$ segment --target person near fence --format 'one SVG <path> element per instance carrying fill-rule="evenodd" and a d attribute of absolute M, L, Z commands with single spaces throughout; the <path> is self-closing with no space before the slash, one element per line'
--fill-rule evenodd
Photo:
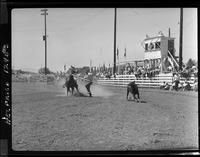
<path fill-rule="evenodd" d="M 187 91 L 191 90 L 191 86 L 189 82 L 186 80 L 183 85 L 183 91 Z"/>
<path fill-rule="evenodd" d="M 198 80 L 196 78 L 194 81 L 193 89 L 196 93 L 198 90 Z"/>
<path fill-rule="evenodd" d="M 175 73 L 173 78 L 174 82 L 174 88 L 177 92 L 178 90 L 178 86 L 180 81 L 180 77 L 178 73 Z"/>
<path fill-rule="evenodd" d="M 169 90 L 170 88 L 170 86 L 167 82 L 164 88 L 164 90 Z"/>
<path fill-rule="evenodd" d="M 160 86 L 160 89 L 164 89 L 166 85 L 166 84 L 165 80 Z"/>
<path fill-rule="evenodd" d="M 166 82 L 165 81 L 160 85 L 160 89 L 169 90 L 170 89 L 170 85 Z"/>

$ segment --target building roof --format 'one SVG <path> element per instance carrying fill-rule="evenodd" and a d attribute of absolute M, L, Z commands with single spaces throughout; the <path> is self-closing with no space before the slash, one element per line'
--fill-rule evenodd
<path fill-rule="evenodd" d="M 165 38 L 176 39 L 172 37 L 167 37 L 163 35 L 161 36 L 149 37 L 143 40 L 145 41 L 154 39 L 159 38 Z"/>

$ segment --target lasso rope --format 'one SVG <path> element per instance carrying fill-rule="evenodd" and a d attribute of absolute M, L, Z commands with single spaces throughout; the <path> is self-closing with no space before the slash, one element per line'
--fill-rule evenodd
<path fill-rule="evenodd" d="M 82 81 L 84 80 L 85 81 L 94 83 L 92 84 L 100 85 L 102 85 L 96 82 L 97 81 L 92 81 L 88 79 L 84 78 L 74 74 L 72 74 L 72 75 Z"/>

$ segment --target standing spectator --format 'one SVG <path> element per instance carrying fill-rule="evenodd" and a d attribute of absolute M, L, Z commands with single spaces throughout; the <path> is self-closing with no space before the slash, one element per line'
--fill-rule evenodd
<path fill-rule="evenodd" d="M 165 85 L 166 87 L 166 82 L 165 81 L 160 85 L 160 89 L 164 89 Z"/>
<path fill-rule="evenodd" d="M 180 77 L 178 73 L 175 73 L 173 78 L 175 85 L 174 87 L 177 92 L 178 90 L 178 86 L 180 81 Z"/>
<path fill-rule="evenodd" d="M 139 79 L 142 73 L 141 70 L 142 70 L 141 67 L 138 67 L 137 72 L 138 77 L 139 75 Z"/>
<path fill-rule="evenodd" d="M 194 81 L 193 89 L 196 93 L 198 90 L 198 80 L 196 78 Z"/>
<path fill-rule="evenodd" d="M 190 83 L 186 80 L 183 85 L 183 91 L 187 90 L 186 91 L 192 90 L 191 89 Z"/>

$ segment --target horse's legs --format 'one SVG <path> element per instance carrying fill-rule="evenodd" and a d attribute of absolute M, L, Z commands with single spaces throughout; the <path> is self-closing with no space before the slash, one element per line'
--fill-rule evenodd
<path fill-rule="evenodd" d="M 70 89 L 71 88 L 67 87 L 67 95 L 68 97 L 68 93 Z"/>
<path fill-rule="evenodd" d="M 138 91 L 137 97 L 138 95 L 138 99 L 140 99 L 139 93 Z"/>
<path fill-rule="evenodd" d="M 73 95 L 74 87 L 71 87 L 72 91 L 72 95 Z"/>
<path fill-rule="evenodd" d="M 87 90 L 88 93 L 89 91 L 89 84 L 86 84 L 85 86 Z"/>
<path fill-rule="evenodd" d="M 139 93 L 137 93 L 137 102 L 141 101 L 140 100 Z"/>
<path fill-rule="evenodd" d="M 79 93 L 79 90 L 77 85 L 76 87 L 75 87 L 78 93 Z"/>
<path fill-rule="evenodd" d="M 132 93 L 134 98 L 134 102 L 136 100 L 136 96 L 135 95 L 137 94 Z"/>
<path fill-rule="evenodd" d="M 127 87 L 127 101 L 128 99 L 129 91 L 129 87 Z"/>

